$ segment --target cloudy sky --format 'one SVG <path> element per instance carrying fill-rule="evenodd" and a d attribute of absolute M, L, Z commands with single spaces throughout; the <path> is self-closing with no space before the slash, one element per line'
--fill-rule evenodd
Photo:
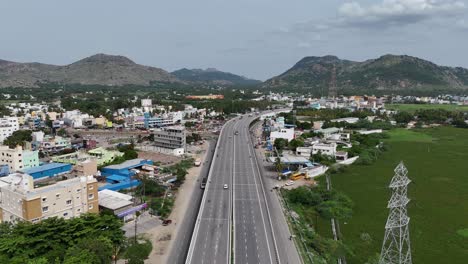
<path fill-rule="evenodd" d="M 0 0 L 0 59 L 24 62 L 37 61 L 54 64 L 66 64 L 96 53 L 125 55 L 138 63 L 160 67 L 170 71 L 184 67 L 191 68 L 204 68 L 211 67 L 263 80 L 283 72 L 304 56 L 319 56 L 331 54 L 347 59 L 359 61 L 387 54 L 406 54 L 421 57 L 443 65 L 468 67 L 468 0 L 184 0 L 84 0 L 74 1 L 52 0 L 31 1 L 19 0 Z"/>

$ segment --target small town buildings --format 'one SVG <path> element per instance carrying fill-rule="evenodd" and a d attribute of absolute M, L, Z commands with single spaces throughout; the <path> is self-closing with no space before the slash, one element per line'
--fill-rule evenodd
<path fill-rule="evenodd" d="M 32 176 L 34 180 L 42 179 L 57 176 L 71 172 L 72 168 L 72 164 L 60 163 L 46 163 L 46 164 L 39 166 L 22 170 L 22 172 L 28 174 Z"/>
<path fill-rule="evenodd" d="M 336 147 L 337 147 L 336 143 L 329 143 L 331 144 L 323 143 L 319 143 L 312 146 L 312 154 L 315 154 L 313 155 L 320 153 L 320 154 L 330 156 L 335 157 L 336 151 Z"/>
<path fill-rule="evenodd" d="M 99 213 L 97 180 L 92 177 L 82 177 L 61 181 L 41 187 L 36 188 L 34 185 L 33 177 L 27 174 L 19 173 L 15 173 L 8 176 L 0 178 L 0 212 L 0 222 L 8 222 L 27 221 L 35 223 L 47 218 L 56 217 L 68 219 L 74 217 L 78 217 L 82 214 L 87 213 Z"/>
<path fill-rule="evenodd" d="M 123 219 L 125 222 L 133 219 L 137 210 L 132 210 L 135 208 L 134 205 L 133 197 L 129 195 L 114 191 L 106 189 L 98 192 L 99 202 L 99 208 L 102 210 L 108 210 L 118 217 Z"/>
<path fill-rule="evenodd" d="M 131 160 L 128 160 L 120 164 L 107 166 L 101 169 L 101 173 L 106 179 L 107 184 L 103 186 L 99 187 L 99 190 L 110 189 L 108 190 L 118 191 L 118 190 L 131 188 L 139 185 L 141 181 L 137 180 L 133 180 L 133 176 L 137 174 L 142 167 L 153 164 L 153 161 L 144 159 L 135 159 Z"/>
<path fill-rule="evenodd" d="M 5 116 L 2 118 L 0 118 L 0 143 L 1 143 L 7 138 L 13 134 L 13 132 L 17 131 L 19 129 L 19 125 L 18 118 L 16 117 L 9 117 Z"/>
<path fill-rule="evenodd" d="M 181 126 L 169 126 L 171 127 L 166 127 L 153 131 L 152 133 L 154 136 L 154 141 L 152 146 L 146 146 L 146 150 L 150 150 L 162 153 L 178 156 L 185 154 L 186 148 L 186 132 L 185 127 Z"/>
<path fill-rule="evenodd" d="M 278 138 L 286 139 L 288 142 L 294 139 L 295 135 L 294 130 L 294 128 L 283 128 L 277 131 L 272 131 L 270 134 L 270 141 L 273 142 Z"/>
<path fill-rule="evenodd" d="M 20 170 L 39 166 L 39 158 L 38 151 L 33 151 L 25 150 L 20 146 L 16 146 L 18 147 L 12 149 L 7 146 L 0 145 L 0 165 L 8 165 L 11 172 L 20 171 Z"/>
<path fill-rule="evenodd" d="M 358 122 L 359 120 L 359 118 L 355 117 L 345 117 L 347 118 L 332 119 L 331 122 L 337 122 L 335 123 L 344 122 L 349 124 L 353 124 Z"/>

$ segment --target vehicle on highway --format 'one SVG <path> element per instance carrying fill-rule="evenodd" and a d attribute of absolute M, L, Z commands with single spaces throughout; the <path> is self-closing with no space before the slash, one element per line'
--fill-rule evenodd
<path fill-rule="evenodd" d="M 294 184 L 294 181 L 289 181 L 284 185 L 289 186 L 290 186 Z"/>
<path fill-rule="evenodd" d="M 167 226 L 172 223 L 172 220 L 168 219 L 164 220 L 163 220 L 162 224 L 163 226 Z"/>
<path fill-rule="evenodd" d="M 228 185 L 226 184 L 224 184 L 223 188 L 226 189 L 228 189 Z"/>
<path fill-rule="evenodd" d="M 236 135 L 240 134 L 239 133 L 237 130 L 233 133 Z"/>
<path fill-rule="evenodd" d="M 200 188 L 203 189 L 205 189 L 207 181 L 207 177 L 204 177 L 202 180 L 201 185 L 200 183 Z"/>

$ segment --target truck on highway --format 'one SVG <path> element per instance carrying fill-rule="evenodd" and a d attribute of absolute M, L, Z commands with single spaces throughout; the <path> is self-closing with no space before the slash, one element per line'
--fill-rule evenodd
<path fill-rule="evenodd" d="M 200 183 L 200 188 L 203 189 L 205 189 L 207 181 L 207 177 L 204 177 L 202 180 L 201 185 Z"/>

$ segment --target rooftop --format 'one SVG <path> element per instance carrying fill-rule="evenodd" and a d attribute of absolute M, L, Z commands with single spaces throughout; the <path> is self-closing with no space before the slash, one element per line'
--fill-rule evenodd
<path fill-rule="evenodd" d="M 99 204 L 101 206 L 112 210 L 116 210 L 133 204 L 132 200 L 132 196 L 124 194 L 115 191 L 104 189 L 106 190 L 103 190 L 98 192 Z"/>
<path fill-rule="evenodd" d="M 60 163 L 47 163 L 47 164 L 22 170 L 24 173 L 31 174 L 36 173 L 47 170 L 58 168 L 66 166 L 70 166 L 70 164 Z"/>
<path fill-rule="evenodd" d="M 140 165 L 147 164 L 144 162 L 148 161 L 144 159 L 131 159 L 133 160 L 128 160 L 120 164 L 106 166 L 104 169 L 109 169 L 118 170 L 130 168 L 139 166 Z"/>

